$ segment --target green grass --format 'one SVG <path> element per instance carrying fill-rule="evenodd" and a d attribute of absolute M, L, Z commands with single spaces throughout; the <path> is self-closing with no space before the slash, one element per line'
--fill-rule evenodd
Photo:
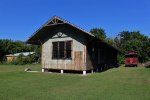
<path fill-rule="evenodd" d="M 111 69 L 104 72 L 91 74 L 86 76 L 84 76 L 77 74 L 55 74 L 43 73 L 39 72 L 37 73 L 33 73 L 25 72 L 24 69 L 26 68 L 30 68 L 34 70 L 40 70 L 40 65 L 26 65 L 22 66 L 8 65 L 0 65 L 0 100 L 63 100 L 116 100 L 150 100 L 150 69 L 140 68 L 125 68 L 123 67 Z"/>

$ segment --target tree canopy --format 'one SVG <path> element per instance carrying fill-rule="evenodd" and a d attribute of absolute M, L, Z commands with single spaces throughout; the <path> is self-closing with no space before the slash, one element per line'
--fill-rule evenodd
<path fill-rule="evenodd" d="M 106 38 L 106 34 L 104 29 L 100 28 L 94 28 L 90 30 L 91 33 L 98 38 L 104 40 Z"/>
<path fill-rule="evenodd" d="M 40 54 L 40 47 L 35 45 L 29 45 L 24 42 L 20 41 L 14 41 L 7 39 L 0 39 L 0 61 L 2 61 L 5 55 L 8 54 L 16 53 L 23 52 L 36 52 Z"/>
<path fill-rule="evenodd" d="M 99 39 L 100 39 L 112 45 L 114 45 L 114 40 L 112 38 L 108 38 L 106 35 L 106 33 L 104 29 L 100 28 L 93 28 L 90 30 L 90 34 L 91 33 L 96 37 Z"/>
<path fill-rule="evenodd" d="M 119 48 L 121 52 L 121 56 L 125 56 L 123 55 L 129 51 L 134 51 L 138 52 L 139 57 L 139 61 L 141 62 L 145 62 L 149 60 L 150 60 L 150 38 L 142 34 L 138 31 L 128 32 L 130 31 L 122 31 L 122 33 L 121 31 L 115 39 L 116 44 L 118 48 Z"/>

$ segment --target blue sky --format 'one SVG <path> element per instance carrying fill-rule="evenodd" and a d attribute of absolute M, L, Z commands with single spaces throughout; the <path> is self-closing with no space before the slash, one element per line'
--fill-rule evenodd
<path fill-rule="evenodd" d="M 0 39 L 5 39 L 20 40 L 25 41 L 42 25 L 53 16 L 55 15 L 59 16 L 64 19 L 65 19 L 74 24 L 88 31 L 92 28 L 99 27 L 105 29 L 106 32 L 108 37 L 114 38 L 118 33 L 125 30 L 134 31 L 140 31 L 144 34 L 150 37 L 150 0 L 0 0 Z"/>

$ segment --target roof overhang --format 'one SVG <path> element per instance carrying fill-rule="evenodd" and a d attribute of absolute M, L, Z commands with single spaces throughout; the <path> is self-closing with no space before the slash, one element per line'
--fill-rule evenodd
<path fill-rule="evenodd" d="M 32 34 L 30 38 L 29 36 L 29 39 L 25 42 L 29 44 L 42 45 L 43 43 L 43 38 L 46 38 L 43 36 L 46 36 L 46 34 L 50 34 L 48 33 L 58 27 L 65 26 L 63 25 L 70 27 L 71 27 L 79 31 L 87 36 L 92 37 L 90 38 L 95 39 L 104 43 L 116 50 L 119 51 L 118 49 L 104 41 L 96 38 L 93 34 L 79 27 L 74 25 L 75 24 L 72 24 L 69 22 L 57 16 L 55 16 L 53 17 L 41 27 L 35 32 L 34 31 L 33 36 Z"/>
<path fill-rule="evenodd" d="M 83 29 L 79 27 L 74 25 L 67 21 L 57 16 L 55 16 L 53 17 L 41 27 L 34 33 L 33 34 L 30 38 L 29 36 L 29 39 L 25 42 L 29 44 L 34 44 L 38 45 L 42 44 L 42 39 L 41 39 L 44 34 L 47 34 L 48 30 L 49 32 L 57 27 L 64 25 L 66 25 L 78 30 L 81 31 L 87 35 L 89 35 L 93 37 L 94 37 L 94 35 Z"/>

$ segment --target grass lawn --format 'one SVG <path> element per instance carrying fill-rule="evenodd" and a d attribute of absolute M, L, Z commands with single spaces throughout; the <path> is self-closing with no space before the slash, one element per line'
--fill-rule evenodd
<path fill-rule="evenodd" d="M 150 100 L 150 69 L 142 68 L 125 68 L 123 67 L 111 69 L 104 72 L 91 74 L 86 76 L 84 76 L 77 74 L 58 74 L 40 73 L 42 72 L 35 73 L 25 72 L 24 69 L 28 67 L 34 70 L 40 70 L 40 65 L 26 65 L 22 66 L 8 65 L 0 65 L 0 100 Z"/>

